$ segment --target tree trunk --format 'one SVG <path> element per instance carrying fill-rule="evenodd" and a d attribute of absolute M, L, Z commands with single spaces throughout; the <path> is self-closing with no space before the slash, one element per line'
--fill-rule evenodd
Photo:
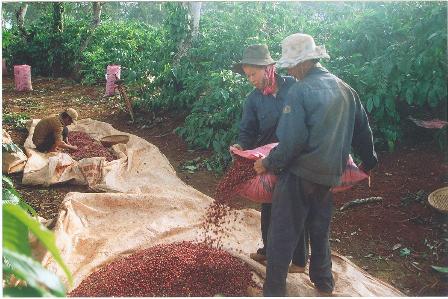
<path fill-rule="evenodd" d="M 103 3 L 97 2 L 93 2 L 92 5 L 93 12 L 92 23 L 92 27 L 90 30 L 89 34 L 85 40 L 81 43 L 80 49 L 80 53 L 81 53 L 86 49 L 90 42 L 94 32 L 96 28 L 100 25 L 102 8 Z"/>
<path fill-rule="evenodd" d="M 192 37 L 194 38 L 198 35 L 199 31 L 199 25 L 201 12 L 201 8 L 202 2 L 189 2 L 190 6 L 190 9 L 193 21 L 192 24 L 193 28 L 192 29 Z"/>
<path fill-rule="evenodd" d="M 63 19 L 64 7 L 62 2 L 53 2 L 53 34 L 52 45 L 53 61 L 52 68 L 53 72 L 53 76 L 58 77 L 63 74 L 63 64 L 62 59 L 63 61 L 62 52 L 63 48 L 62 41 L 63 23 Z"/>
<path fill-rule="evenodd" d="M 23 38 L 24 36 L 25 40 L 28 36 L 27 32 L 26 31 L 24 21 L 25 21 L 25 17 L 27 12 L 28 4 L 26 4 L 24 5 L 19 7 L 19 8 L 16 13 L 16 17 L 18 28 Z"/>
<path fill-rule="evenodd" d="M 183 2 L 183 5 L 188 7 L 188 11 L 192 18 L 192 23 L 187 25 L 191 25 L 190 30 L 185 37 L 185 38 L 180 41 L 178 46 L 178 50 L 173 60 L 173 64 L 174 66 L 178 65 L 180 61 L 188 52 L 191 47 L 193 39 L 196 37 L 199 32 L 199 28 L 200 12 L 202 2 Z M 180 26 L 185 25 L 184 23 Z"/>
<path fill-rule="evenodd" d="M 100 25 L 101 21 L 101 17 L 102 7 L 104 3 L 102 2 L 93 2 L 92 5 L 92 10 L 93 14 L 92 19 L 92 28 L 89 30 L 88 35 L 83 41 L 81 41 L 80 47 L 79 56 L 75 63 L 74 70 L 73 68 L 72 76 L 74 80 L 78 81 L 82 78 L 80 73 L 81 69 L 81 65 L 80 63 L 82 58 L 82 54 L 88 46 L 93 36 L 93 33 L 98 26 Z"/>

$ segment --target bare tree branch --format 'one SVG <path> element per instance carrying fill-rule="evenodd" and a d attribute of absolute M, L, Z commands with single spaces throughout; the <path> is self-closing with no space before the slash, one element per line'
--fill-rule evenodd
<path fill-rule="evenodd" d="M 186 55 L 191 47 L 193 39 L 196 37 L 199 32 L 199 28 L 200 14 L 202 2 L 184 2 L 181 4 L 188 8 L 189 14 L 192 16 L 191 29 L 187 34 L 185 38 L 180 41 L 178 47 L 178 51 L 173 59 L 173 65 L 178 65 L 182 57 Z"/>
<path fill-rule="evenodd" d="M 20 32 L 25 39 L 28 35 L 25 28 L 25 17 L 27 12 L 28 4 L 24 4 L 23 6 L 20 6 L 16 13 L 16 18 L 18 27 Z"/>
<path fill-rule="evenodd" d="M 83 53 L 90 43 L 91 40 L 93 36 L 93 34 L 96 28 L 100 25 L 101 21 L 101 16 L 102 8 L 104 4 L 103 2 L 93 2 L 92 5 L 92 13 L 93 11 L 92 20 L 92 28 L 89 30 L 88 35 L 85 39 L 81 41 L 79 53 Z M 77 60 L 73 69 L 73 76 L 75 80 L 79 80 L 80 78 L 80 71 L 81 67 L 80 62 L 81 58 Z"/>
<path fill-rule="evenodd" d="M 102 2 L 93 2 L 93 15 L 92 24 L 95 28 L 100 25 L 101 19 L 101 15 L 102 7 L 104 3 Z"/>

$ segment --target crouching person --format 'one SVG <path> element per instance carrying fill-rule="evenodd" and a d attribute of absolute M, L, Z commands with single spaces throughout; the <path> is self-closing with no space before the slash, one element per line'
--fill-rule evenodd
<path fill-rule="evenodd" d="M 78 117 L 77 111 L 71 108 L 69 108 L 58 114 L 41 119 L 37 124 L 35 128 L 32 140 L 35 145 L 37 150 L 41 152 L 53 152 L 59 149 L 77 150 L 77 146 L 71 145 L 68 141 L 68 130 L 67 126 L 75 122 Z"/>

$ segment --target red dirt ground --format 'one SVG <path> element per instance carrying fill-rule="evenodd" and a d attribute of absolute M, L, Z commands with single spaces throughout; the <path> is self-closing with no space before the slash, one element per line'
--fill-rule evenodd
<path fill-rule="evenodd" d="M 371 274 L 393 285 L 409 296 L 448 296 L 447 277 L 433 270 L 430 265 L 441 266 L 448 266 L 447 250 L 448 226 L 447 216 L 436 211 L 427 204 L 427 195 L 438 188 L 448 185 L 448 166 L 436 144 L 431 141 L 423 141 L 411 146 L 397 148 L 395 152 L 378 152 L 380 164 L 371 173 L 371 188 L 365 182 L 347 191 L 335 195 L 335 210 L 332 227 L 332 246 L 334 250 L 348 257 L 358 265 Z M 3 78 L 2 94 L 3 98 L 2 106 L 4 114 L 14 112 L 25 112 L 33 118 L 41 118 L 51 113 L 56 113 L 69 106 L 78 110 L 81 118 L 89 117 L 112 124 L 116 129 L 134 134 L 145 139 L 159 147 L 170 161 L 181 179 L 207 195 L 212 196 L 220 177 L 204 169 L 191 173 L 183 172 L 181 167 L 184 162 L 200 157 L 210 157 L 210 151 L 189 151 L 187 145 L 172 130 L 183 123 L 184 115 L 162 115 L 154 118 L 149 114 L 137 113 L 137 122 L 132 124 L 129 117 L 123 110 L 123 105 L 117 97 L 103 99 L 104 87 L 100 86 L 87 87 L 62 79 L 33 78 L 33 92 L 15 93 L 12 78 Z M 40 216 L 48 219 L 57 216 L 59 205 L 67 192 L 74 191 L 88 192 L 84 186 L 61 185 L 48 187 L 22 186 L 20 173 L 12 176 L 18 190 L 29 203 L 34 207 Z M 354 206 L 343 211 L 338 211 L 343 204 L 352 200 L 380 195 L 382 202 Z M 7 129 L 16 143 L 22 146 L 26 136 L 26 132 L 6 124 L 2 127 Z M 257 204 L 239 198 L 234 205 L 243 208 L 247 207 L 259 209 Z M 410 249 L 407 255 L 405 249 Z"/>

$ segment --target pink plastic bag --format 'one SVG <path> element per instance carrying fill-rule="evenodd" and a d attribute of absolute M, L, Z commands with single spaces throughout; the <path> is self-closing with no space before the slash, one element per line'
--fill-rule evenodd
<path fill-rule="evenodd" d="M 234 192 L 242 197 L 258 203 L 268 203 L 272 202 L 272 194 L 274 190 L 277 180 L 277 176 L 270 173 L 259 175 L 237 186 Z M 269 153 L 278 143 L 272 143 L 252 150 L 248 150 L 244 151 L 238 149 L 234 147 L 230 147 L 230 151 L 234 154 L 254 161 L 258 159 L 266 157 Z"/>
<path fill-rule="evenodd" d="M 115 93 L 116 84 L 114 82 L 119 79 L 120 79 L 121 71 L 121 66 L 119 65 L 109 65 L 107 66 L 106 75 L 106 89 L 105 96 L 113 96 Z"/>
<path fill-rule="evenodd" d="M 258 175 L 254 178 L 237 186 L 235 193 L 254 202 L 265 203 L 272 203 L 272 196 L 277 180 L 277 176 L 270 173 Z M 361 181 L 368 178 L 368 175 L 358 168 L 356 164 L 355 164 L 351 155 L 349 155 L 346 168 L 341 177 L 341 184 L 330 189 L 334 193 L 344 191 L 349 189 Z M 265 158 L 273 148 L 279 144 L 277 143 L 273 143 L 251 150 L 242 151 L 234 147 L 230 147 L 231 153 L 254 161 L 261 158 Z"/>
<path fill-rule="evenodd" d="M 30 91 L 32 90 L 31 77 L 31 67 L 28 65 L 15 65 L 14 68 L 14 73 L 15 87 L 16 91 Z"/>

